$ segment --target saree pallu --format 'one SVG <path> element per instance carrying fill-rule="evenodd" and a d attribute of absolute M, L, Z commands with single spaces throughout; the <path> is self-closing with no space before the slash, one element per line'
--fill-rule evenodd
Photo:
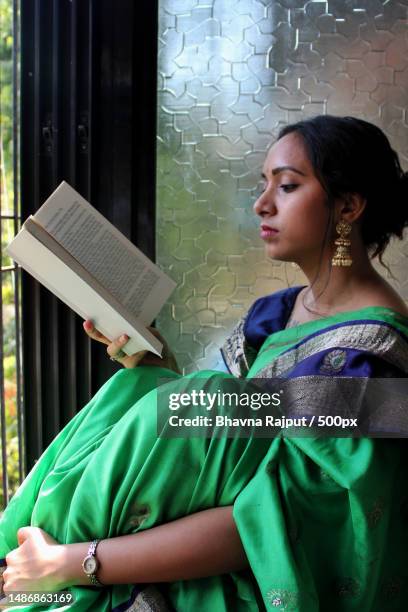
<path fill-rule="evenodd" d="M 222 389 L 224 381 L 233 375 L 208 370 L 183 377 L 162 368 L 143 366 L 121 371 L 110 379 L 59 435 L 41 457 L 8 506 L 0 523 L 0 557 L 17 546 L 16 531 L 20 526 L 40 526 L 60 542 L 70 543 L 134 533 L 197 511 L 216 506 L 234 505 L 234 517 L 252 570 L 193 580 L 156 585 L 170 608 L 184 612 L 258 611 L 262 609 L 299 612 L 405 610 L 408 580 L 408 499 L 406 483 L 407 447 L 405 440 L 332 438 L 288 438 L 281 434 L 272 439 L 251 437 L 193 438 L 166 438 L 156 436 L 157 380 L 170 377 L 169 392 L 188 392 L 202 383 L 204 389 Z M 255 351 L 239 324 L 224 348 L 224 357 L 235 376 L 248 377 L 353 376 L 406 375 L 408 360 L 408 321 L 387 309 L 371 308 L 349 313 L 271 333 Z M 134 585 L 117 585 L 104 588 L 72 587 L 76 603 L 59 609 L 80 611 L 141 610 Z M 58 605 L 22 608 L 26 610 L 58 609 Z"/>

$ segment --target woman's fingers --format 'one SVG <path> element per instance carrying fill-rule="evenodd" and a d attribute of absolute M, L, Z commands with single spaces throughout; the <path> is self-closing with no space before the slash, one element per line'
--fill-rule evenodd
<path fill-rule="evenodd" d="M 126 344 L 130 338 L 125 334 L 124 334 L 113 341 L 108 343 L 107 351 L 108 355 L 113 358 L 118 359 L 126 357 L 126 353 L 122 349 Z"/>
<path fill-rule="evenodd" d="M 125 334 L 112 341 L 106 337 L 95 328 L 92 321 L 89 319 L 83 323 L 84 330 L 90 338 L 107 345 L 107 354 L 113 360 L 118 362 L 127 368 L 134 368 L 140 363 L 143 365 L 154 365 L 164 367 L 168 367 L 178 372 L 180 371 L 166 341 L 155 327 L 148 327 L 148 329 L 154 336 L 160 340 L 163 345 L 162 358 L 146 350 L 144 350 L 129 356 L 122 350 L 130 338 Z"/>
<path fill-rule="evenodd" d="M 107 338 L 95 328 L 92 321 L 88 319 L 83 323 L 83 327 L 85 331 L 90 338 L 102 343 L 109 345 L 112 342 Z"/>
<path fill-rule="evenodd" d="M 128 368 L 132 368 L 136 367 L 138 363 L 142 360 L 148 351 L 144 350 L 129 356 L 123 351 L 123 347 L 125 346 L 129 339 L 129 337 L 125 334 L 124 334 L 109 344 L 107 348 L 107 353 L 113 360 L 117 361 L 123 365 Z"/>
<path fill-rule="evenodd" d="M 138 363 L 143 358 L 147 351 L 143 351 L 131 356 L 127 356 L 125 352 L 121 349 L 128 343 L 129 338 L 125 333 L 121 336 L 113 341 L 109 339 L 96 329 L 91 319 L 87 319 L 83 324 L 83 327 L 88 336 L 92 339 L 107 345 L 107 353 L 110 358 L 120 363 L 126 367 L 135 367 Z"/>

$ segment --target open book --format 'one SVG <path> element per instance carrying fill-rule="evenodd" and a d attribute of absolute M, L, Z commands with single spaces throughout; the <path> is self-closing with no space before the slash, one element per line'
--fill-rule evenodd
<path fill-rule="evenodd" d="M 98 330 L 112 340 L 124 333 L 130 338 L 123 350 L 129 355 L 142 350 L 148 350 L 161 356 L 162 344 L 146 327 L 150 325 L 177 284 L 167 276 L 66 182 L 62 182 L 33 217 L 29 216 L 20 231 L 7 248 L 7 253 L 29 273 L 81 316 L 85 319 L 91 319 Z"/>

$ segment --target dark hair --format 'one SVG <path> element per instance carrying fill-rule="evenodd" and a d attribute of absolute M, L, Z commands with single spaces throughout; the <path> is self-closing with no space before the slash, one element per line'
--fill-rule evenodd
<path fill-rule="evenodd" d="M 404 229 L 408 224 L 408 174 L 402 170 L 397 154 L 392 148 L 388 139 L 380 128 L 364 120 L 349 116 L 339 117 L 328 115 L 321 115 L 282 127 L 278 135 L 278 139 L 292 132 L 298 133 L 303 139 L 307 153 L 316 175 L 328 195 L 328 204 L 332 207 L 335 198 L 353 193 L 361 194 L 366 200 L 366 206 L 361 219 L 361 233 L 363 241 L 372 259 L 377 256 L 382 264 L 382 255 L 392 236 L 402 239 Z"/>

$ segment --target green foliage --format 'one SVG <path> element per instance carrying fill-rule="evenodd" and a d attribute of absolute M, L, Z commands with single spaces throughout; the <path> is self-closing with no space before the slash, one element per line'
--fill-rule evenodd
<path fill-rule="evenodd" d="M 10 282 L 6 283 L 3 284 L 3 305 L 13 305 L 14 303 L 14 296 L 15 292 L 14 287 L 10 279 Z"/>
<path fill-rule="evenodd" d="M 13 127 L 13 97 L 12 93 L 13 89 L 13 31 L 12 27 L 13 21 L 13 10 L 11 0 L 0 0 L 0 136 L 2 175 L 2 183 L 1 190 L 2 210 L 4 210 L 5 203 L 12 200 L 13 190 L 12 170 L 13 152 L 13 139 L 12 135 Z"/>

